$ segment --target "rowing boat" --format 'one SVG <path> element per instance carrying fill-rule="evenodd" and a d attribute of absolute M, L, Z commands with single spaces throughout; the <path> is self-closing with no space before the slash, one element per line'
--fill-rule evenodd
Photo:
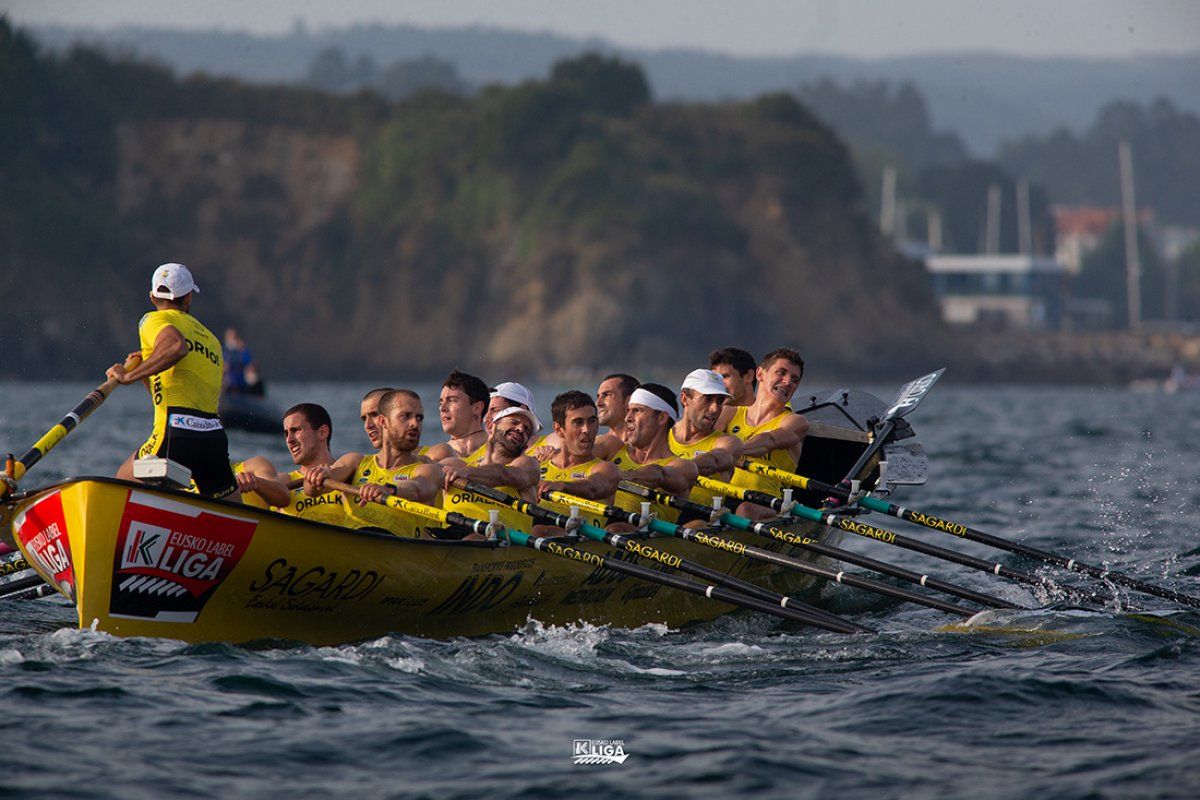
<path fill-rule="evenodd" d="M 594 567 L 500 542 L 422 540 L 323 525 L 243 505 L 205 499 L 194 494 L 106 478 L 79 478 L 48 487 L 21 502 L 13 517 L 13 534 L 33 567 L 75 605 L 79 625 L 121 636 L 153 636 L 196 642 L 284 639 L 324 645 L 358 641 L 396 632 L 436 638 L 510 632 L 532 619 L 548 624 L 590 623 L 634 627 L 654 622 L 679 627 L 706 621 L 733 610 L 732 606 L 635 580 L 602 567 Z M 704 560 L 711 567 L 787 594 L 811 592 L 813 578 L 723 552 L 714 552 Z M 656 548 L 687 557 L 695 546 L 667 537 L 654 539 Z M 779 543 L 764 546 L 802 558 L 812 556 Z M 600 553 L 609 551 L 603 544 L 577 542 L 575 548 Z"/>
<path fill-rule="evenodd" d="M 657 622 L 676 628 L 704 622 L 734 610 L 733 606 L 592 565 L 495 541 L 455 541 L 402 538 L 382 533 L 329 526 L 241 504 L 208 499 L 183 491 L 100 477 L 79 477 L 25 494 L 12 505 L 12 537 L 37 573 L 75 605 L 78 625 L 118 635 L 173 638 L 191 642 L 242 642 L 275 639 L 325 645 L 365 640 L 393 632 L 435 638 L 510 632 L 533 620 L 556 625 L 584 622 L 631 627 Z M 723 550 L 702 550 L 683 540 L 647 534 L 656 549 L 686 558 L 697 556 L 714 569 L 792 596 L 816 595 L 815 578 Z M 867 445 L 865 433 L 815 422 L 810 451 L 824 462 L 823 474 L 836 475 Z M 818 556 L 781 542 L 765 542 L 740 531 L 723 535 L 812 562 Z M 570 542 L 575 549 L 629 561 L 638 556 L 586 540 Z M 788 526 L 821 542 L 836 543 L 837 532 L 793 520 Z"/>

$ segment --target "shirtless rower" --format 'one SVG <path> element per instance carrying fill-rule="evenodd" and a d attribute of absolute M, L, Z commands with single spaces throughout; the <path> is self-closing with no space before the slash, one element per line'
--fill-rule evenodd
<path fill-rule="evenodd" d="M 671 451 L 668 441 L 672 424 L 679 420 L 679 411 L 675 394 L 668 388 L 659 384 L 649 383 L 640 386 L 631 393 L 625 418 L 628 429 L 628 442 L 610 459 L 620 472 L 620 478 L 686 498 L 696 479 L 698 472 L 694 461 L 679 458 Z M 628 511 L 641 512 L 641 497 L 618 490 L 615 504 Z M 678 509 L 653 503 L 651 509 L 656 516 L 669 522 L 678 520 Z"/>
<path fill-rule="evenodd" d="M 140 348 L 141 363 L 127 372 L 122 364 L 115 364 L 107 370 L 107 376 L 121 384 L 143 382 L 150 393 L 154 409 L 153 429 L 147 441 L 120 466 L 115 477 L 133 481 L 133 461 L 151 455 L 171 459 L 189 469 L 200 494 L 237 502 L 241 493 L 230 465 L 227 438 L 217 412 L 223 372 L 220 341 L 203 324 L 189 313 L 194 298 L 200 291 L 186 265 L 168 262 L 155 269 L 152 275 L 149 296 L 154 309 L 143 316 L 138 325 Z"/>
<path fill-rule="evenodd" d="M 379 397 L 375 422 L 380 438 L 380 452 L 373 454 L 346 453 L 330 466 L 319 465 L 307 471 L 304 486 L 306 494 L 314 498 L 325 493 L 324 482 L 329 479 L 356 485 L 361 490 L 358 504 L 347 503 L 346 508 L 359 526 L 381 527 L 400 536 L 421 536 L 427 523 L 422 518 L 379 504 L 386 496 L 393 495 L 432 505 L 441 505 L 442 472 L 440 466 L 429 463 L 417 455 L 424 419 L 423 407 L 418 394 L 406 389 L 394 389 Z"/>
<path fill-rule="evenodd" d="M 710 368 L 722 377 L 725 386 L 730 395 L 730 399 L 726 401 L 725 408 L 750 405 L 754 398 L 754 382 L 757 363 L 753 356 L 745 350 L 734 347 L 725 347 L 713 351 L 709 354 Z"/>
<path fill-rule="evenodd" d="M 598 415 L 595 403 L 589 395 L 576 389 L 557 395 L 552 404 L 553 427 L 563 445 L 555 454 L 541 464 L 541 481 L 538 487 L 539 497 L 550 491 L 561 491 L 612 505 L 619 480 L 619 472 L 611 462 L 599 458 L 594 451 L 599 425 Z M 534 535 L 547 536 L 562 535 L 563 529 L 548 525 L 535 525 Z M 603 517 L 585 514 L 581 515 L 586 522 L 602 528 L 607 524 Z M 543 505 L 564 514 L 570 514 L 570 507 L 543 500 Z"/>
<path fill-rule="evenodd" d="M 599 424 L 609 428 L 609 432 L 598 439 L 596 448 L 601 457 L 608 458 L 620 450 L 628 440 L 626 420 L 629 398 L 640 383 L 634 376 L 624 373 L 613 373 L 603 378 L 597 389 L 596 400 Z"/>
<path fill-rule="evenodd" d="M 450 458 L 467 459 L 483 449 L 488 441 L 488 434 L 484 426 L 484 416 L 490 399 L 488 386 L 478 377 L 461 372 L 456 369 L 444 380 L 439 400 L 439 414 L 443 431 L 450 437 L 448 442 L 435 445 L 427 449 L 425 455 L 432 461 L 440 461 Z"/>
<path fill-rule="evenodd" d="M 499 510 L 499 522 L 507 527 L 528 532 L 531 524 L 530 518 L 507 506 L 454 485 L 455 480 L 463 479 L 479 483 L 532 502 L 537 502 L 536 490 L 540 479 L 539 463 L 525 452 L 529 442 L 542 425 L 535 414 L 522 406 L 512 406 L 499 411 L 491 421 L 492 436 L 484 447 L 467 459 L 449 458 L 441 462 L 444 478 L 444 506 L 447 511 L 456 511 L 470 518 L 487 520 L 489 510 Z M 481 538 L 475 533 L 463 538 Z"/>
<path fill-rule="evenodd" d="M 742 457 L 767 463 L 789 472 L 795 471 L 809 425 L 804 416 L 792 412 L 788 405 L 803 376 L 804 364 L 800 354 L 791 348 L 780 347 L 764 356 L 755 373 L 757 388 L 753 403 L 747 406 L 725 408 L 718 427 L 742 440 Z M 736 485 L 778 496 L 783 488 L 779 480 L 737 469 L 731 481 Z M 743 502 L 736 513 L 758 521 L 775 515 L 770 508 Z"/>
<path fill-rule="evenodd" d="M 668 436 L 668 446 L 674 454 L 693 461 L 699 474 L 725 480 L 730 478 L 743 449 L 740 440 L 719 430 L 717 424 L 729 395 L 720 376 L 711 370 L 697 369 L 689 373 L 684 380 L 679 397 L 682 407 L 680 418 L 672 427 Z M 693 486 L 690 492 L 690 500 L 712 508 L 714 493 L 699 486 Z M 705 521 L 688 512 L 680 515 L 680 523 L 694 526 Z"/>

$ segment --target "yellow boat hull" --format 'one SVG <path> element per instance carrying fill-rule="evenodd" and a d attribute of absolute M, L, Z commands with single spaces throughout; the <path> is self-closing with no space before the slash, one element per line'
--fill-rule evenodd
<path fill-rule="evenodd" d="M 244 642 L 267 639 L 293 640 L 319 645 L 353 642 L 399 633 L 437 638 L 511 632 L 532 619 L 556 625 L 584 622 L 629 627 L 661 622 L 673 628 L 706 621 L 733 610 L 732 606 L 526 548 L 497 543 L 415 540 L 318 524 L 264 510 L 110 479 L 83 478 L 49 487 L 22 501 L 11 516 L 13 537 L 37 572 L 76 605 L 78 624 L 122 636 L 164 637 L 193 642 Z M 783 593 L 797 595 L 813 589 L 812 577 L 668 537 L 654 537 L 655 546 Z M 735 531 L 727 536 L 802 558 L 812 558 L 809 552 Z M 585 541 L 574 546 L 606 555 L 617 555 L 607 546 Z M 835 533 L 807 531 L 814 538 Z"/>

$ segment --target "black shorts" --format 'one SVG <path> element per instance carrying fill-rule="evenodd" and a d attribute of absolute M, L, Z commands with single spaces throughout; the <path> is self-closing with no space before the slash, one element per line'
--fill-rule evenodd
<path fill-rule="evenodd" d="M 188 409 L 168 408 L 167 423 L 163 430 L 155 430 L 148 441 L 138 451 L 138 457 L 154 455 L 172 460 L 189 469 L 199 494 L 214 498 L 223 498 L 235 492 L 238 487 L 230 464 L 227 437 L 216 415 Z"/>

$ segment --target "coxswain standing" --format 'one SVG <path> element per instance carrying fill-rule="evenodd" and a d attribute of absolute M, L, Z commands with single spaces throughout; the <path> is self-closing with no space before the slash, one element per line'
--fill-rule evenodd
<path fill-rule="evenodd" d="M 189 312 L 194 296 L 200 291 L 186 265 L 167 262 L 153 271 L 149 295 L 155 310 L 144 315 L 139 323 L 140 352 L 142 362 L 129 371 L 118 363 L 107 369 L 107 376 L 124 385 L 144 381 L 151 396 L 154 409 L 153 429 L 147 441 L 120 466 L 116 477 L 133 481 L 133 460 L 153 455 L 171 459 L 190 470 L 200 495 L 236 501 L 241 498 L 229 459 L 227 438 L 217 412 L 223 373 L 220 341 Z"/>

